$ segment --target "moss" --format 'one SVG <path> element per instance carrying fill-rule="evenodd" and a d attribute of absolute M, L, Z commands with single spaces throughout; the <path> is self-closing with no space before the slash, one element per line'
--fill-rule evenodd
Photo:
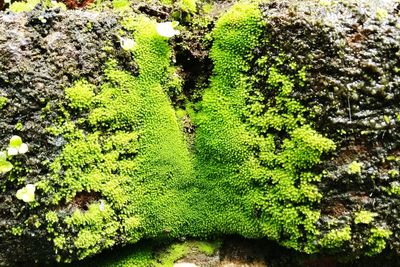
<path fill-rule="evenodd" d="M 0 96 L 0 110 L 4 108 L 8 101 L 8 99 L 6 97 Z"/>
<path fill-rule="evenodd" d="M 130 2 L 127 0 L 117 0 L 112 2 L 114 10 L 119 11 L 126 11 L 130 9 Z"/>
<path fill-rule="evenodd" d="M 23 130 L 24 127 L 22 123 L 20 122 L 19 122 L 15 125 L 15 129 L 19 131 Z"/>
<path fill-rule="evenodd" d="M 40 1 L 38 0 L 29 0 L 26 2 L 15 2 L 10 5 L 9 10 L 15 13 L 27 12 L 32 10 L 36 5 L 40 3 Z"/>
<path fill-rule="evenodd" d="M 388 175 L 392 178 L 395 178 L 399 176 L 399 171 L 395 169 L 390 170 L 388 171 Z"/>
<path fill-rule="evenodd" d="M 348 173 L 350 174 L 354 174 L 361 175 L 362 168 L 363 164 L 359 162 L 355 161 L 353 161 L 353 162 L 349 164 L 348 169 Z"/>
<path fill-rule="evenodd" d="M 351 239 L 351 230 L 350 226 L 346 226 L 345 228 L 332 230 L 323 237 L 319 242 L 320 245 L 324 248 L 337 248 L 343 246 L 343 244 Z"/>
<path fill-rule="evenodd" d="M 11 234 L 15 236 L 22 236 L 23 230 L 24 228 L 21 226 L 15 226 L 11 228 Z"/>
<path fill-rule="evenodd" d="M 59 219 L 56 223 L 54 213 L 48 213 L 47 230 L 53 237 L 53 241 L 61 260 L 68 261 L 76 256 L 81 259 L 110 247 L 117 243 L 135 243 L 141 238 L 164 234 L 167 227 L 173 236 L 179 233 L 178 227 L 187 219 L 179 217 L 190 207 L 185 204 L 186 192 L 176 193 L 180 185 L 188 182 L 193 175 L 192 164 L 184 138 L 169 100 L 162 87 L 170 66 L 171 51 L 166 39 L 156 33 L 156 23 L 144 17 L 131 17 L 123 23 L 125 30 L 132 34 L 137 44 L 132 52 L 140 70 L 138 76 L 120 69 L 115 60 L 110 59 L 104 69 L 104 82 L 97 87 L 82 80 L 77 81 L 72 87 L 65 90 L 71 113 L 64 113 L 64 119 L 49 128 L 49 132 L 57 136 L 62 135 L 66 143 L 58 157 L 50 165 L 52 175 L 49 181 L 38 184 L 40 188 L 46 190 L 51 204 L 68 203 L 76 208 L 67 212 L 67 216 L 59 214 L 66 211 L 54 211 Z M 63 247 L 56 244 L 61 237 Z"/>
<path fill-rule="evenodd" d="M 355 224 L 370 224 L 378 214 L 376 213 L 371 212 L 367 211 L 361 211 L 354 214 L 356 215 L 354 221 Z"/>
<path fill-rule="evenodd" d="M 178 5 L 182 11 L 186 12 L 190 14 L 192 14 L 196 12 L 197 8 L 196 4 L 197 2 L 197 0 L 179 0 Z"/>
<path fill-rule="evenodd" d="M 41 4 L 46 8 L 61 8 L 62 10 L 66 10 L 66 8 L 65 4 L 53 1 L 47 0 L 43 1 L 37 0 L 25 0 L 27 1 L 23 1 L 13 2 L 9 7 L 10 11 L 15 13 L 28 12 L 34 9 L 36 5 Z M 43 23 L 47 22 L 44 19 L 39 17 L 39 21 L 41 19 Z"/>
<path fill-rule="evenodd" d="M 377 19 L 383 21 L 381 20 L 385 20 L 388 16 L 388 11 L 386 9 L 378 7 L 376 11 L 376 17 Z"/>
<path fill-rule="evenodd" d="M 157 262 L 155 266 L 164 267 L 172 267 L 175 261 L 176 261 L 188 254 L 190 249 L 188 243 L 180 243 L 176 244 L 173 244 L 164 252 L 160 254 L 157 258 Z"/>
<path fill-rule="evenodd" d="M 198 172 L 202 183 L 209 190 L 208 201 L 215 203 L 212 211 L 207 211 L 211 219 L 205 227 L 221 229 L 226 233 L 237 233 L 249 237 L 265 237 L 276 240 L 285 246 L 308 252 L 316 251 L 313 242 L 319 234 L 316 227 L 320 211 L 314 207 L 321 197 L 315 185 L 323 176 L 313 169 L 319 164 L 323 155 L 335 149 L 333 141 L 318 133 L 308 121 L 307 110 L 293 95 L 294 90 L 301 90 L 307 79 L 307 66 L 300 66 L 281 51 L 273 57 L 265 55 L 253 54 L 261 46 L 271 48 L 268 37 L 261 35 L 264 27 L 258 7 L 253 4 L 241 3 L 235 5 L 230 11 L 219 19 L 213 32 L 214 42 L 210 55 L 214 63 L 214 68 L 210 88 L 205 91 L 201 111 L 194 117 L 197 125 L 196 140 Z"/>
<path fill-rule="evenodd" d="M 78 109 L 86 109 L 90 107 L 94 96 L 94 92 L 95 86 L 90 84 L 86 81 L 85 80 L 82 80 L 75 82 L 73 86 L 64 90 L 67 98 L 69 101 L 69 105 L 71 108 Z"/>
<path fill-rule="evenodd" d="M 367 256 L 371 256 L 376 255 L 380 253 L 385 249 L 387 240 L 392 234 L 393 233 L 389 230 L 384 228 L 379 227 L 371 229 L 371 234 L 367 242 L 369 249 L 366 253 Z"/>
<path fill-rule="evenodd" d="M 198 248 L 198 250 L 208 256 L 210 256 L 214 255 L 217 250 L 221 247 L 222 243 L 222 241 L 207 242 L 208 241 L 195 241 L 193 244 L 194 246 Z"/>

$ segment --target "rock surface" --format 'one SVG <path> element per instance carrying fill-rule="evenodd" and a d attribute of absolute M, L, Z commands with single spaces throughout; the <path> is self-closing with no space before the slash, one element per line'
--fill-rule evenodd
<path fill-rule="evenodd" d="M 0 150 L 6 150 L 11 136 L 18 135 L 29 145 L 29 153 L 12 157 L 13 171 L 0 174 L 0 265 L 12 265 L 19 261 L 25 262 L 81 259 L 118 244 L 134 243 L 143 238 L 159 239 L 186 236 L 205 237 L 217 234 L 237 234 L 247 237 L 272 239 L 287 247 L 303 251 L 352 259 L 384 253 L 400 254 L 400 15 L 400 4 L 396 1 L 277 1 L 258 4 L 238 4 L 216 21 L 218 12 L 205 15 L 189 9 L 182 13 L 182 35 L 172 41 L 159 37 L 154 30 L 155 20 L 169 20 L 177 17 L 172 7 L 132 4 L 136 11 L 146 13 L 152 20 L 134 13 L 122 15 L 115 11 L 64 11 L 38 7 L 28 13 L 14 14 L 0 11 Z M 17 191 L 26 184 L 37 184 L 37 202 L 25 203 L 15 197 Z M 123 50 L 121 37 L 132 38 L 141 45 L 131 51 Z M 74 104 L 66 91 L 73 88 L 87 92 Z M 212 39 L 198 40 L 212 31 Z M 207 50 L 212 41 L 210 58 Z"/>

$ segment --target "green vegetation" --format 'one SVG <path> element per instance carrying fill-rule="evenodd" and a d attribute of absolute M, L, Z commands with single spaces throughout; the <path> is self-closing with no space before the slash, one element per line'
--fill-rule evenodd
<path fill-rule="evenodd" d="M 378 214 L 368 211 L 359 211 L 361 212 L 357 212 L 354 221 L 355 224 L 370 224 Z"/>
<path fill-rule="evenodd" d="M 171 52 L 166 40 L 156 33 L 156 23 L 144 17 L 137 17 L 124 22 L 127 29 L 134 30 L 135 47 L 133 55 L 139 66 L 140 72 L 138 77 L 117 68 L 117 61 L 110 59 L 106 67 L 104 83 L 98 88 L 84 81 L 79 81 L 65 91 L 69 106 L 74 110 L 89 110 L 82 115 L 65 113 L 65 119 L 48 130 L 56 136 L 62 134 L 68 142 L 60 154 L 51 164 L 52 175 L 50 180 L 39 183 L 38 188 L 51 196 L 49 204 L 70 203 L 76 208 L 68 211 L 58 209 L 47 219 L 49 236 L 53 236 L 53 241 L 61 260 L 67 261 L 74 257 L 69 253 L 75 253 L 80 260 L 114 245 L 117 240 L 123 243 L 137 242 L 140 238 L 158 236 L 169 230 L 174 237 L 179 233 L 177 229 L 183 222 L 181 216 L 190 208 L 185 205 L 185 193 L 178 193 L 178 187 L 184 184 L 193 174 L 189 153 L 174 112 L 161 84 L 170 65 Z M 54 220 L 55 214 L 62 212 L 70 215 L 57 216 L 58 220 Z M 81 116 L 70 122 L 71 116 Z"/>
<path fill-rule="evenodd" d="M 251 55 L 257 46 L 269 47 L 268 37 L 261 38 L 263 23 L 258 9 L 255 5 L 243 3 L 236 5 L 226 14 L 220 18 L 213 33 L 214 41 L 210 56 L 214 61 L 214 73 L 211 79 L 211 86 L 204 94 L 201 111 L 195 116 L 195 121 L 198 126 L 196 139 L 198 174 L 209 195 L 208 199 L 214 203 L 214 211 L 208 213 L 207 217 L 212 218 L 207 226 L 209 231 L 213 229 L 222 229 L 226 233 L 237 233 L 249 237 L 266 237 L 278 241 L 285 246 L 312 253 L 316 249 L 313 242 L 318 234 L 316 223 L 319 217 L 319 211 L 313 207 L 321 197 L 314 183 L 321 179 L 321 175 L 313 172 L 313 167 L 319 163 L 322 155 L 336 148 L 334 143 L 316 132 L 307 121 L 304 107 L 292 97 L 293 90 L 303 87 L 307 76 L 305 67 L 299 67 L 282 53 L 273 58 Z M 255 73 L 250 72 L 253 59 L 259 71 Z M 284 140 L 276 139 L 279 135 L 288 136 Z M 256 84 L 266 81 L 262 86 Z M 276 145 L 282 140 L 280 148 Z M 287 72 L 287 65 L 292 66 Z"/>
<path fill-rule="evenodd" d="M 86 81 L 82 80 L 75 82 L 74 86 L 70 88 L 65 89 L 65 93 L 67 98 L 69 101 L 69 105 L 71 108 L 80 109 L 86 109 L 90 107 L 93 99 L 94 95 L 95 86 L 90 84 Z"/>
<path fill-rule="evenodd" d="M 274 44 L 265 30 L 265 21 L 257 4 L 246 2 L 236 4 L 218 20 L 212 33 L 213 44 L 210 54 L 214 67 L 209 86 L 199 103 L 187 103 L 186 107 L 175 111 L 171 105 L 171 99 L 184 95 L 185 82 L 172 62 L 171 38 L 178 34 L 176 22 L 158 23 L 143 16 L 130 14 L 130 1 L 119 0 L 113 2 L 114 9 L 129 13 L 120 23 L 122 27 L 115 36 L 118 49 L 109 44 L 104 49 L 109 55 L 98 84 L 91 84 L 83 77 L 65 89 L 65 98 L 55 105 L 49 105 L 42 109 L 57 109 L 59 116 L 47 130 L 50 136 L 65 141 L 59 154 L 48 164 L 50 172 L 46 178 L 36 183 L 34 189 L 28 184 L 17 192 L 17 198 L 27 202 L 37 201 L 46 211 L 35 225 L 46 230 L 58 260 L 68 262 L 74 259 L 83 259 L 119 244 L 131 244 L 143 239 L 172 239 L 184 236 L 202 238 L 220 234 L 236 234 L 250 238 L 267 238 L 298 251 L 312 253 L 321 248 L 334 250 L 343 246 L 352 238 L 350 225 L 321 233 L 316 227 L 320 216 L 319 203 L 322 197 L 317 185 L 325 175 L 321 161 L 337 148 L 333 141 L 317 131 L 312 121 L 314 114 L 295 96 L 306 88 L 310 65 L 301 64 Z M 141 247 L 119 261 L 103 266 L 170 266 L 194 248 L 210 257 L 222 244 L 197 241 L 174 244 L 155 256 L 153 248 Z M 368 255 L 375 255 L 384 249 L 391 232 L 380 227 L 372 229 L 367 241 Z M 8 148 L 13 152 L 0 154 L 0 173 L 10 172 L 13 167 L 7 156 L 26 153 L 22 139 L 15 137 Z M 194 122 L 196 129 L 194 148 L 190 150 L 178 120 L 185 117 Z M 353 227 L 370 227 L 377 214 L 363 209 L 355 214 Z M 138 73 L 127 72 L 117 54 L 123 53 L 137 63 Z M 195 13 L 197 9 L 196 0 L 182 0 L 177 3 L 184 12 Z M 348 166 L 347 173 L 354 176 L 362 174 L 363 163 L 353 161 Z M 161 36 L 156 25 L 169 26 L 169 32 Z M 400 186 L 393 182 L 389 193 L 400 194 Z M 387 172 L 392 179 L 400 175 L 396 168 Z M 0 98 L 0 109 L 7 103 L 7 98 Z M 24 230 L 15 229 L 13 234 L 20 235 Z M 25 7 L 14 6 L 15 10 L 25 10 Z M 330 1 L 320 1 L 324 5 L 330 5 Z M 96 26 L 88 24 L 87 29 Z"/>
<path fill-rule="evenodd" d="M 342 246 L 345 242 L 350 240 L 351 238 L 351 230 L 350 226 L 346 226 L 345 228 L 332 230 L 323 237 L 319 242 L 320 245 L 324 248 L 338 248 Z"/>
<path fill-rule="evenodd" d="M 367 244 L 369 248 L 369 250 L 366 254 L 366 255 L 371 256 L 381 253 L 386 246 L 386 240 L 393 234 L 390 230 L 379 227 L 371 229 L 371 234 L 369 238 L 368 239 Z"/>
<path fill-rule="evenodd" d="M 359 162 L 355 161 L 354 161 L 350 163 L 348 167 L 348 173 L 351 174 L 361 175 L 362 168 L 363 164 Z"/>
<path fill-rule="evenodd" d="M 158 257 L 158 261 L 155 265 L 155 266 L 160 267 L 172 267 L 175 261 L 183 257 L 189 253 L 189 248 L 188 244 L 184 243 L 178 243 L 170 246 L 166 251 L 161 253 Z"/>
<path fill-rule="evenodd" d="M 66 10 L 66 8 L 65 4 L 59 2 L 48 0 L 43 1 L 37 0 L 28 0 L 24 1 L 17 1 L 12 3 L 9 8 L 10 11 L 15 13 L 28 12 L 34 9 L 36 5 L 41 4 L 45 7 L 50 8 L 56 8 L 58 7 L 62 9 Z M 46 20 L 43 18 L 38 18 L 40 19 L 42 23 L 46 23 Z"/>
<path fill-rule="evenodd" d="M 221 247 L 222 243 L 223 242 L 218 240 L 213 242 L 201 241 L 195 241 L 193 244 L 198 250 L 208 256 L 210 256 L 214 255 L 217 250 Z"/>
<path fill-rule="evenodd" d="M 0 110 L 7 104 L 8 100 L 6 97 L 0 96 Z"/>

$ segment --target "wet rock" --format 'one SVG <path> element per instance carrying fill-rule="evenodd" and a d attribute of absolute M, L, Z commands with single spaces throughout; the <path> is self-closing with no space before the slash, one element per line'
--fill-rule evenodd
<path fill-rule="evenodd" d="M 372 227 L 382 227 L 397 234 L 400 221 L 398 206 L 399 195 L 391 192 L 390 183 L 397 181 L 399 176 L 390 176 L 389 173 L 397 173 L 400 167 L 396 159 L 399 155 L 400 145 L 400 122 L 397 116 L 400 112 L 399 73 L 398 69 L 400 45 L 399 16 L 398 4 L 393 1 L 377 2 L 359 2 L 351 1 L 339 3 L 329 1 L 325 4 L 308 1 L 275 1 L 261 5 L 266 25 L 265 36 L 271 40 L 276 48 L 266 47 L 258 47 L 259 51 L 276 55 L 282 53 L 306 69 L 307 78 L 304 86 L 292 94 L 310 110 L 316 110 L 315 117 L 310 117 L 318 131 L 335 141 L 337 148 L 333 156 L 325 159 L 321 166 L 326 172 L 325 177 L 319 185 L 322 194 L 321 209 L 322 214 L 319 225 L 321 232 L 337 229 L 340 224 L 351 226 L 352 238 L 340 251 L 360 255 L 368 249 L 357 244 L 366 244 Z M 354 222 L 354 218 L 360 210 L 367 210 L 378 214 L 369 227 L 360 228 Z M 394 233 L 387 242 L 388 247 L 398 250 L 399 238 Z M 353 162 L 361 164 L 360 172 L 356 173 L 349 170 Z M 378 16 L 379 10 L 383 10 L 389 14 L 383 18 Z M 332 224 L 332 220 L 344 221 Z"/>
<path fill-rule="evenodd" d="M 0 109 L 0 150 L 5 149 L 12 135 L 19 135 L 29 146 L 29 152 L 19 159 L 24 162 L 22 168 L 16 168 L 7 180 L 0 173 L 0 265 L 12 264 L 8 261 L 28 261 L 32 262 L 36 259 L 50 259 L 54 254 L 52 246 L 46 237 L 45 230 L 39 227 L 33 227 L 29 230 L 17 231 L 27 220 L 40 211 L 29 209 L 14 196 L 20 186 L 20 182 L 34 183 L 45 178 L 48 172 L 48 162 L 58 154 L 64 142 L 62 137 L 51 137 L 46 130 L 59 115 L 54 107 L 64 99 L 64 89 L 78 79 L 84 78 L 95 84 L 99 84 L 102 71 L 102 66 L 108 57 L 103 49 L 107 44 L 118 46 L 116 33 L 120 27 L 114 14 L 77 11 L 43 10 L 38 8 L 27 14 L 9 14 L 0 12 L 0 96 L 6 98 L 8 102 Z"/>

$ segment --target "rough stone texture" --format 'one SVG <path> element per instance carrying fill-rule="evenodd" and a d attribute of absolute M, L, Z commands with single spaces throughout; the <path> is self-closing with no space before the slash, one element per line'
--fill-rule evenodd
<path fill-rule="evenodd" d="M 22 169 L 15 167 L 7 180 L 0 176 L 0 264 L 6 264 L 8 260 L 16 260 L 31 261 L 36 258 L 45 259 L 53 256 L 52 249 L 49 242 L 45 239 L 43 230 L 22 233 L 20 237 L 10 234 L 11 228 L 20 225 L 30 215 L 25 204 L 15 199 L 16 190 L 20 188 L 21 182 L 25 180 L 29 183 L 34 183 L 45 178 L 48 172 L 48 163 L 58 154 L 64 142 L 62 138 L 55 139 L 46 133 L 46 129 L 60 114 L 49 110 L 57 110 L 54 105 L 64 98 L 64 88 L 70 86 L 73 81 L 84 77 L 96 85 L 102 72 L 102 65 L 107 58 L 107 54 L 102 50 L 106 46 L 119 46 L 119 41 L 115 33 L 121 27 L 117 23 L 117 18 L 114 14 L 77 11 L 63 12 L 56 10 L 42 11 L 38 9 L 26 14 L 14 14 L 0 13 L 0 96 L 7 98 L 7 103 L 0 111 L 0 146 L 1 150 L 5 149 L 11 136 L 15 134 L 21 136 L 24 141 L 29 144 L 30 151 L 25 155 L 17 157 L 21 162 Z M 122 54 L 121 59 L 126 55 Z M 22 128 L 16 125 L 21 124 Z"/>
<path fill-rule="evenodd" d="M 390 248 L 400 251 L 399 218 L 399 196 L 388 192 L 391 185 L 395 185 L 399 181 L 400 129 L 400 84 L 399 65 L 400 57 L 399 4 L 393 1 L 343 2 L 334 4 L 329 0 L 324 5 L 311 1 L 276 1 L 262 5 L 264 19 L 267 24 L 265 33 L 275 46 L 271 47 L 260 47 L 256 53 L 273 57 L 282 52 L 307 69 L 307 81 L 304 87 L 297 90 L 294 94 L 310 110 L 310 119 L 314 120 L 316 129 L 336 142 L 337 148 L 332 157 L 327 158 L 320 167 L 326 172 L 319 187 L 323 197 L 321 204 L 321 216 L 318 227 L 323 232 L 333 229 L 339 229 L 347 225 L 351 226 L 351 240 L 343 245 L 339 250 L 349 255 L 353 253 L 357 255 L 368 250 L 367 242 L 370 228 L 379 227 L 390 229 L 393 233 L 388 242 Z M 378 214 L 370 225 L 364 224 L 355 224 L 355 213 L 362 210 L 370 211 Z M 349 166 L 354 161 L 362 164 L 360 173 L 349 173 Z"/>
<path fill-rule="evenodd" d="M 307 66 L 307 83 L 293 95 L 317 115 L 309 117 L 314 120 L 316 129 L 335 141 L 337 148 L 335 153 L 319 167 L 327 171 L 319 186 L 323 196 L 321 205 L 322 215 L 318 226 L 322 233 L 348 225 L 352 227 L 352 239 L 340 249 L 358 255 L 364 252 L 370 229 L 375 226 L 389 228 L 393 233 L 388 242 L 390 248 L 400 251 L 400 199 L 398 195 L 388 193 L 390 187 L 398 182 L 399 175 L 388 175 L 390 170 L 399 171 L 400 139 L 400 92 L 399 57 L 400 53 L 399 4 L 387 0 L 388 16 L 383 18 L 377 16 L 378 9 L 373 0 L 371 6 L 365 9 L 365 4 L 345 3 L 334 5 L 318 5 L 312 2 L 275 1 L 261 6 L 267 25 L 265 31 L 278 48 L 260 47 L 253 53 L 276 55 L 283 52 L 302 66 Z M 24 204 L 15 200 L 14 195 L 22 181 L 34 183 L 46 177 L 48 170 L 47 162 L 52 160 L 59 152 L 64 143 L 62 138 L 54 139 L 46 135 L 45 129 L 61 114 L 54 113 L 54 105 L 64 98 L 63 90 L 79 78 L 86 77 L 91 83 L 99 84 L 103 66 L 108 54 L 102 50 L 106 46 L 120 46 L 116 33 L 119 28 L 116 15 L 106 13 L 43 11 L 38 9 L 26 15 L 0 13 L 0 95 L 7 98 L 8 102 L 0 111 L 0 148 L 5 149 L 12 134 L 17 134 L 30 144 L 30 153 L 20 157 L 23 167 L 14 169 L 9 180 L 0 179 L 0 264 L 7 264 L 9 260 L 22 259 L 27 261 L 52 258 L 53 249 L 41 230 L 28 232 L 24 231 L 21 236 L 15 236 L 10 233 L 12 227 L 23 223 L 29 215 Z M 371 225 L 354 224 L 355 213 L 361 209 L 378 213 Z M 122 53 L 116 56 L 124 68 L 135 71 L 137 67 Z M 143 8 L 142 12 L 165 19 L 169 10 Z M 349 174 L 348 167 L 354 161 L 362 163 L 361 174 Z M 185 66 L 190 63 L 177 62 Z"/>

